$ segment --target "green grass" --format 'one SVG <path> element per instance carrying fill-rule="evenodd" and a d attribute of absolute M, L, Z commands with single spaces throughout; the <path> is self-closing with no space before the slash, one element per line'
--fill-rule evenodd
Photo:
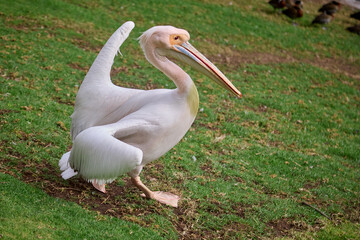
<path fill-rule="evenodd" d="M 1 225 L 0 229 L 2 238 L 9 239 L 83 239 L 87 238 L 94 239 L 100 239 L 104 238 L 109 239 L 157 239 L 161 238 L 158 234 L 148 229 L 144 229 L 136 224 L 130 223 L 119 219 L 106 217 L 94 212 L 85 210 L 73 203 L 70 203 L 57 198 L 50 197 L 40 190 L 32 187 L 8 175 L 0 174 L 1 204 Z"/>
<path fill-rule="evenodd" d="M 360 37 L 344 30 L 354 22 L 347 16 L 353 11 L 345 5 L 326 29 L 310 26 L 319 4 L 304 2 L 305 16 L 294 25 L 291 20 L 274 12 L 265 1 L 232 1 L 232 5 L 222 1 L 133 1 L 57 1 L 22 1 L 0 2 L 0 179 L 0 237 L 7 239 L 28 239 L 32 238 L 61 239 L 137 238 L 142 239 L 215 239 L 266 239 L 356 239 L 360 232 L 360 125 L 359 120 L 360 108 Z M 120 69 L 112 78 L 117 85 L 146 89 L 155 88 L 173 88 L 174 84 L 146 61 L 136 39 L 145 30 L 155 25 L 168 24 L 188 30 L 192 38 L 191 43 L 215 63 L 244 95 L 243 99 L 234 99 L 204 76 L 185 67 L 196 83 L 200 96 L 200 110 L 194 124 L 183 140 L 163 157 L 145 167 L 141 177 L 151 189 L 170 191 L 182 195 L 179 209 L 175 209 L 141 198 L 138 191 L 127 183 L 126 175 L 120 178 L 108 188 L 108 195 L 95 194 L 89 185 L 79 179 L 64 181 L 61 177 L 57 164 L 60 157 L 71 145 L 69 133 L 75 97 L 82 80 L 100 49 L 111 34 L 126 20 L 133 20 L 137 25 L 121 49 L 123 56 L 115 58 L 114 69 Z M 330 217 L 331 221 L 314 208 L 304 205 L 304 201 Z"/>

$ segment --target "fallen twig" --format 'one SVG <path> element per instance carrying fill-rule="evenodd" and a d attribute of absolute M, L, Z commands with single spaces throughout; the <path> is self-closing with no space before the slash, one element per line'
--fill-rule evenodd
<path fill-rule="evenodd" d="M 103 204 L 109 199 L 110 195 L 101 203 L 102 204 Z"/>
<path fill-rule="evenodd" d="M 313 206 L 303 201 L 301 202 L 304 206 L 305 205 L 315 210 L 322 215 L 330 220 L 332 220 L 329 216 L 316 207 Z"/>
<path fill-rule="evenodd" d="M 61 191 L 66 190 L 71 190 L 80 192 L 84 191 L 82 189 L 78 189 L 69 187 L 55 187 L 53 186 L 54 189 L 59 190 L 63 190 Z"/>

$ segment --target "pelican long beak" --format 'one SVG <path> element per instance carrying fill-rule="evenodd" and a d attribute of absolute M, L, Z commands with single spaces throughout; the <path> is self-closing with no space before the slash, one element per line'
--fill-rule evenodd
<path fill-rule="evenodd" d="M 211 62 L 202 54 L 188 42 L 185 42 L 180 45 L 173 45 L 175 51 L 181 53 L 189 58 L 194 61 L 187 61 L 184 59 L 180 59 L 184 61 L 189 64 L 212 79 L 221 86 L 233 93 L 237 97 L 241 98 L 242 94 L 215 65 Z"/>

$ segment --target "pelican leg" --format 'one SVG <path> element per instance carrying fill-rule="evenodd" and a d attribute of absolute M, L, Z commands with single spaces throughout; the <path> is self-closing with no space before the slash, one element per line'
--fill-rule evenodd
<path fill-rule="evenodd" d="M 139 189 L 143 192 L 142 196 L 151 199 L 153 199 L 163 204 L 165 204 L 174 207 L 178 207 L 178 201 L 180 198 L 180 197 L 174 194 L 160 191 L 156 191 L 154 192 L 152 191 L 143 184 L 139 176 L 135 176 L 137 177 L 131 177 L 132 183 Z"/>
<path fill-rule="evenodd" d="M 92 183 L 92 184 L 97 190 L 101 192 L 106 193 L 105 186 L 105 184 L 101 184 L 101 186 L 98 182 L 97 183 L 95 179 Z"/>

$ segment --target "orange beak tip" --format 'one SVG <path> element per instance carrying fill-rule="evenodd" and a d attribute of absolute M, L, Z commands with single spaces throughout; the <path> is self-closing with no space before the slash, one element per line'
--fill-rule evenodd
<path fill-rule="evenodd" d="M 242 99 L 242 94 L 241 93 L 237 95 L 233 98 L 238 99 Z"/>

